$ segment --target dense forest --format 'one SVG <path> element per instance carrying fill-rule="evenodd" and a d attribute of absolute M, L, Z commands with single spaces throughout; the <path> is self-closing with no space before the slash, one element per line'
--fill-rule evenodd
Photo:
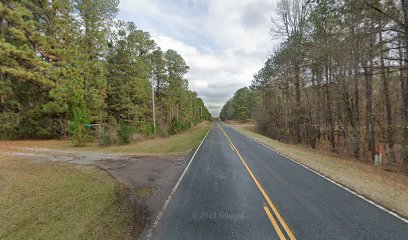
<path fill-rule="evenodd" d="M 271 31 L 273 36 L 284 39 L 279 48 L 270 56 L 261 70 L 255 74 L 250 89 L 252 102 L 250 106 L 251 118 L 255 120 L 259 132 L 280 141 L 301 144 L 349 155 L 361 160 L 372 161 L 379 151 L 384 152 L 388 166 L 400 166 L 404 163 L 408 170 L 408 3 L 404 0 L 377 0 L 343 1 L 327 0 L 303 1 L 280 0 L 272 21 Z M 225 105 L 220 116 L 225 119 L 240 119 L 239 114 L 237 94 Z"/>
<path fill-rule="evenodd" d="M 78 145 L 86 143 L 90 131 L 97 129 L 101 133 L 118 132 L 119 136 L 125 136 L 124 143 L 133 131 L 145 134 L 174 134 L 212 116 L 196 93 L 190 90 L 185 76 L 189 68 L 180 54 L 173 50 L 162 51 L 148 33 L 137 28 L 134 23 L 116 20 L 115 17 L 118 11 L 119 0 L 1 0 L 0 5 L 0 28 L 1 32 L 0 45 L 0 139 L 40 138 L 56 138 L 71 136 Z"/>
<path fill-rule="evenodd" d="M 250 121 L 253 115 L 253 104 L 252 91 L 247 87 L 245 87 L 240 89 L 235 92 L 233 97 L 226 102 L 220 112 L 219 116 L 221 120 L 238 120 L 244 122 Z"/>

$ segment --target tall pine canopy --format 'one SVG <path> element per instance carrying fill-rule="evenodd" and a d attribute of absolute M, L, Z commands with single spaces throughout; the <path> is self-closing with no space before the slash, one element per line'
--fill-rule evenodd
<path fill-rule="evenodd" d="M 89 140 L 88 132 L 95 126 L 100 126 L 99 130 L 105 131 L 125 126 L 133 131 L 149 134 L 153 133 L 154 128 L 162 134 L 176 133 L 205 119 L 210 119 L 211 115 L 201 99 L 193 92 L 188 89 L 188 81 L 185 77 L 188 67 L 182 56 L 173 50 L 162 51 L 147 32 L 137 28 L 135 23 L 115 20 L 119 2 L 115 0 L 65 0 L 13 1 L 5 0 L 0 2 L 0 123 L 0 139 L 37 138 L 59 138 L 69 136 L 79 139 L 78 146 Z M 155 100 L 155 111 L 153 114 L 153 100 Z M 152 123 L 155 114 L 156 126 Z"/>

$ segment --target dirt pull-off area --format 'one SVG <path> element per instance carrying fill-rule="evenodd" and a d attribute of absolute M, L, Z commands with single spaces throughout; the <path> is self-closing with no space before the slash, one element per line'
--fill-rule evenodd
<path fill-rule="evenodd" d="M 0 145 L 0 155 L 7 156 L 15 156 L 24 157 L 36 161 L 40 161 L 45 163 L 58 162 L 96 166 L 108 171 L 113 177 L 122 182 L 129 188 L 129 196 L 134 209 L 133 230 L 132 228 L 134 239 L 142 239 L 149 224 L 157 215 L 171 191 L 174 185 L 184 168 L 190 156 L 176 156 L 172 155 L 164 156 L 136 156 L 94 152 L 57 150 L 44 148 L 35 148 Z"/>

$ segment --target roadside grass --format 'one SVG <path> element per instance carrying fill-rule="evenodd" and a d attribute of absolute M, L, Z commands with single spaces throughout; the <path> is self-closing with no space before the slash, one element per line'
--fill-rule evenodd
<path fill-rule="evenodd" d="M 244 122 L 244 123 L 240 121 L 234 120 L 228 120 L 223 122 L 229 125 L 239 127 L 239 128 L 250 127 L 254 126 L 254 123 L 252 122 Z"/>
<path fill-rule="evenodd" d="M 386 207 L 393 210 L 408 218 L 408 177 L 402 173 L 398 172 L 390 172 L 382 169 L 354 159 L 344 158 L 329 153 L 321 152 L 302 146 L 283 143 L 256 133 L 254 126 L 247 126 L 239 127 L 238 125 L 237 130 L 242 132 L 282 153 L 344 185 Z"/>
<path fill-rule="evenodd" d="M 204 137 L 211 125 L 211 122 L 205 122 L 201 123 L 196 126 L 181 133 L 167 137 L 160 137 L 139 142 L 127 145 L 119 146 L 115 146 L 109 147 L 105 149 L 98 147 L 100 149 L 111 152 L 123 153 L 132 154 L 149 155 L 156 154 L 185 154 L 197 147 Z"/>
<path fill-rule="evenodd" d="M 12 141 L 1 141 L 0 144 L 3 148 L 12 147 L 46 148 L 51 149 L 78 151 L 94 151 L 123 154 L 150 155 L 170 154 L 179 155 L 188 153 L 198 145 L 204 137 L 212 123 L 210 121 L 205 121 L 181 133 L 167 137 L 158 137 L 146 139 L 126 145 L 104 147 L 100 146 L 96 143 L 90 143 L 84 147 L 74 147 L 69 141 L 59 140 L 34 140 Z"/>
<path fill-rule="evenodd" d="M 106 172 L 95 167 L 60 163 L 52 163 L 27 159 L 16 155 L 7 156 L 7 152 L 29 152 L 39 148 L 73 151 L 89 151 L 106 152 L 142 155 L 177 154 L 185 154 L 197 147 L 211 126 L 211 122 L 203 122 L 190 129 L 172 136 L 151 138 L 127 145 L 106 147 L 102 147 L 93 142 L 86 147 L 74 147 L 69 141 L 53 140 L 39 141 L 35 140 L 13 141 L 0 141 L 0 239 L 113 239 L 131 239 L 133 214 L 127 188 L 118 182 Z M 145 195 L 149 193 L 142 189 L 139 194 Z"/>
<path fill-rule="evenodd" d="M 54 164 L 12 157 L 0 157 L 0 239 L 109 239 L 131 239 L 131 207 L 126 188 L 120 184 L 107 173 L 94 167 L 63 164 Z"/>

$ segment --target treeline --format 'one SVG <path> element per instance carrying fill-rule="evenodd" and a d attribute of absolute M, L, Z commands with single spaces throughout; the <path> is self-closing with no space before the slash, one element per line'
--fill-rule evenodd
<path fill-rule="evenodd" d="M 253 110 L 258 129 L 262 133 L 281 141 L 304 144 L 316 148 L 324 148 L 354 156 L 355 158 L 373 161 L 377 152 L 385 152 L 386 163 L 392 166 L 400 166 L 403 162 L 408 169 L 408 2 L 396 0 L 381 1 L 377 0 L 341 1 L 328 0 L 302 1 L 281 0 L 278 5 L 278 10 L 273 22 L 272 31 L 275 35 L 284 36 L 285 40 L 266 62 L 264 67 L 255 75 L 251 87 L 256 103 Z"/>
<path fill-rule="evenodd" d="M 176 51 L 170 50 L 163 52 L 147 32 L 137 29 L 134 23 L 115 20 L 119 1 L 115 0 L 20 0 L 1 0 L 0 5 L 0 61 L 1 65 L 0 84 L 0 139 L 19 138 L 55 138 L 70 135 L 81 145 L 86 140 L 87 134 L 92 128 L 101 131 L 119 131 L 120 135 L 129 135 L 133 131 L 149 134 L 154 132 L 152 95 L 154 92 L 156 123 L 156 131 L 161 134 L 172 134 L 211 117 L 202 100 L 193 92 L 188 89 L 188 82 L 185 75 L 189 69 L 182 57 Z"/>
<path fill-rule="evenodd" d="M 237 120 L 242 122 L 246 122 L 251 120 L 253 114 L 252 109 L 253 111 L 252 91 L 247 87 L 245 87 L 240 89 L 235 92 L 233 97 L 226 102 L 222 108 L 219 116 L 222 121 L 231 120 Z"/>

